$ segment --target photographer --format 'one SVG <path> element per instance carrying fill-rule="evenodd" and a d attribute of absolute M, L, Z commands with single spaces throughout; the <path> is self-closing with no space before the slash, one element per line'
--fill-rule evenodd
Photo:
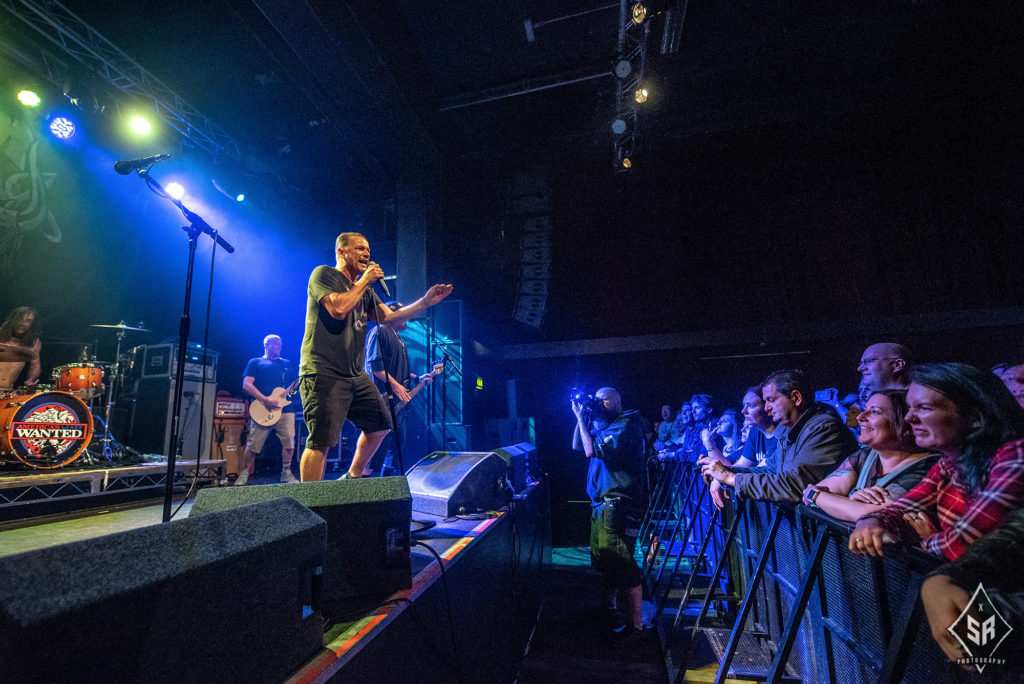
<path fill-rule="evenodd" d="M 619 627 L 618 620 L 608 634 L 612 642 L 623 645 L 634 645 L 641 639 L 643 631 L 641 572 L 634 558 L 634 553 L 640 518 L 643 512 L 643 471 L 645 447 L 640 417 L 636 410 L 623 412 L 621 397 L 615 389 L 607 387 L 597 391 L 593 397 L 575 391 L 570 404 L 578 422 L 573 446 L 582 449 L 590 460 L 586 488 L 592 503 L 591 524 L 591 564 L 601 575 L 603 586 L 602 608 L 610 618 L 617 618 L 617 595 L 622 593 L 627 622 Z"/>

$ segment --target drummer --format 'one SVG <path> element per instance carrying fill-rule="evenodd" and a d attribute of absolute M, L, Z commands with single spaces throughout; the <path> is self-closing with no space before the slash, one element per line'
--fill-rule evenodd
<path fill-rule="evenodd" d="M 17 307 L 11 311 L 0 327 L 0 344 L 10 346 L 17 356 L 31 356 L 28 360 L 10 361 L 0 361 L 0 389 L 12 389 L 27 364 L 27 369 L 24 381 L 24 386 L 31 386 L 37 383 L 40 373 L 40 357 L 41 343 L 39 337 L 39 326 L 36 311 L 29 307 Z M 0 346 L 0 358 L 4 358 L 4 350 Z M 25 354 L 17 354 L 19 347 Z"/>

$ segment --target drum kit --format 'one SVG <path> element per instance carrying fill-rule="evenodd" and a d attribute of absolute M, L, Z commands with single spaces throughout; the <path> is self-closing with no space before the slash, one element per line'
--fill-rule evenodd
<path fill-rule="evenodd" d="M 17 388 L 0 392 L 0 464 L 44 470 L 63 468 L 78 459 L 85 464 L 114 463 L 138 454 L 115 439 L 109 428 L 112 411 L 115 405 L 115 387 L 121 383 L 125 373 L 122 367 L 130 358 L 122 353 L 122 343 L 127 333 L 150 332 L 145 328 L 128 326 L 123 321 L 116 325 L 97 324 L 92 327 L 116 331 L 117 344 L 114 362 L 88 361 L 64 364 L 52 369 L 52 384 Z M 0 362 L 29 362 L 35 357 L 33 351 L 17 345 L 0 343 Z"/>

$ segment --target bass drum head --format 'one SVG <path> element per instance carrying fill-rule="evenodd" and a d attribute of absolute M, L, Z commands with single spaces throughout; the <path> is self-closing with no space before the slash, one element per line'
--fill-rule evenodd
<path fill-rule="evenodd" d="M 21 464 L 36 469 L 54 469 L 63 467 L 75 460 L 90 442 L 93 426 L 93 417 L 84 403 L 76 397 L 66 392 L 45 392 L 32 395 L 28 394 L 8 397 L 0 403 L 0 461 Z"/>

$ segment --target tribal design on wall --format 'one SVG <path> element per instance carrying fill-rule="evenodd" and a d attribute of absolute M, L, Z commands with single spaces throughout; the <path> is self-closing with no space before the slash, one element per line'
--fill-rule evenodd
<path fill-rule="evenodd" d="M 41 172 L 38 165 L 39 140 L 36 134 L 23 118 L 13 116 L 8 112 L 0 110 L 0 274 L 10 274 L 17 263 L 17 255 L 26 236 L 37 231 L 44 238 L 53 243 L 61 243 L 62 232 L 47 203 L 47 190 L 53 186 L 57 174 Z"/>

